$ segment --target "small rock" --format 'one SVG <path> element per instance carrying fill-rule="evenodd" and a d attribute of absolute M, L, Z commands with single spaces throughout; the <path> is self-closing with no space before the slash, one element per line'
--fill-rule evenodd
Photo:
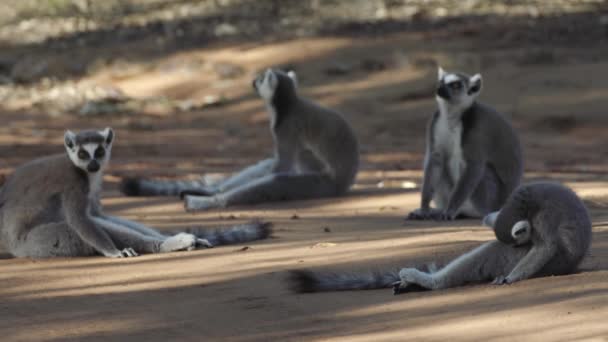
<path fill-rule="evenodd" d="M 324 227 L 323 230 L 325 233 L 330 233 L 331 231 L 332 230 L 328 227 Z"/>
<path fill-rule="evenodd" d="M 408 189 L 415 189 L 417 186 L 418 185 L 414 182 L 410 181 L 403 181 L 401 184 L 401 188 Z"/>
<path fill-rule="evenodd" d="M 292 220 L 296 220 L 300 218 L 297 214 L 293 214 L 290 218 Z"/>
<path fill-rule="evenodd" d="M 230 24 L 226 23 L 223 23 L 216 26 L 214 32 L 216 36 L 220 37 L 234 35 L 239 33 L 238 28 Z"/>
<path fill-rule="evenodd" d="M 197 104 L 191 99 L 186 99 L 188 100 L 175 101 L 175 107 L 180 111 L 185 112 L 190 111 L 196 108 L 197 106 Z"/>
<path fill-rule="evenodd" d="M 336 243 L 328 242 L 321 242 L 312 246 L 311 248 L 324 248 L 337 246 L 337 244 Z"/>
<path fill-rule="evenodd" d="M 381 60 L 368 58 L 361 61 L 361 68 L 366 71 L 371 72 L 375 72 L 384 70 L 388 67 L 387 66 L 385 62 Z"/>
<path fill-rule="evenodd" d="M 240 248 L 237 250 L 235 251 L 239 252 L 246 251 L 252 248 L 248 247 L 250 246 L 245 246 L 241 248 Z"/>
<path fill-rule="evenodd" d="M 333 76 L 340 76 L 348 74 L 352 69 L 352 67 L 346 64 L 337 62 L 335 63 L 325 69 L 325 73 L 328 75 Z"/>
<path fill-rule="evenodd" d="M 48 69 L 48 62 L 44 60 L 37 60 L 30 58 L 25 58 L 14 65 L 11 71 L 10 78 L 16 82 L 26 83 L 34 81 L 44 76 Z"/>
<path fill-rule="evenodd" d="M 214 69 L 215 71 L 221 79 L 232 79 L 237 78 L 243 75 L 245 71 L 242 67 L 231 63 L 219 63 L 214 65 Z"/>
<path fill-rule="evenodd" d="M 530 51 L 520 58 L 519 57 L 518 63 L 521 65 L 541 65 L 552 64 L 556 62 L 557 58 L 554 52 L 550 50 L 544 49 L 539 50 Z"/>
<path fill-rule="evenodd" d="M 80 109 L 78 113 L 83 116 L 91 116 L 111 114 L 122 113 L 128 113 L 131 111 L 124 105 L 123 101 L 117 101 L 114 99 L 101 99 L 99 100 L 90 100 L 86 102 Z"/>
<path fill-rule="evenodd" d="M 214 106 L 218 106 L 222 105 L 224 101 L 223 101 L 222 97 L 215 95 L 206 95 L 203 100 L 203 103 L 205 107 Z"/>

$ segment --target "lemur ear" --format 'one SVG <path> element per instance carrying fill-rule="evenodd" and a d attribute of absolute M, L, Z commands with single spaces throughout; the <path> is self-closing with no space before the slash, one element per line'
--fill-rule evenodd
<path fill-rule="evenodd" d="M 107 145 L 110 145 L 113 141 L 114 137 L 114 133 L 112 129 L 110 127 L 106 127 L 101 133 L 105 138 L 105 141 Z"/>
<path fill-rule="evenodd" d="M 445 73 L 444 69 L 440 66 L 438 68 L 438 81 L 441 81 L 445 75 Z"/>
<path fill-rule="evenodd" d="M 482 224 L 488 227 L 493 228 L 498 216 L 500 213 L 500 211 L 496 211 L 486 215 L 483 219 Z"/>
<path fill-rule="evenodd" d="M 481 90 L 482 86 L 482 77 L 479 73 L 469 78 L 469 85 L 468 95 L 477 94 L 479 94 Z"/>
<path fill-rule="evenodd" d="M 274 70 L 269 68 L 266 72 L 265 78 L 267 78 L 268 82 L 268 83 L 273 89 L 277 87 L 278 81 L 277 76 Z"/>
<path fill-rule="evenodd" d="M 76 134 L 69 130 L 67 130 L 64 135 L 64 143 L 67 148 L 72 149 L 74 148 L 75 144 L 75 140 Z"/>
<path fill-rule="evenodd" d="M 291 78 L 293 82 L 295 87 L 297 88 L 298 86 L 298 79 L 296 73 L 292 70 L 291 70 L 287 72 L 287 75 Z"/>

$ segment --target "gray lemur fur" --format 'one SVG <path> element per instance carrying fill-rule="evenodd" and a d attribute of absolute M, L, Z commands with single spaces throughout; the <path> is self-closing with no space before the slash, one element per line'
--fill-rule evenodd
<path fill-rule="evenodd" d="M 575 271 L 589 250 L 591 242 L 591 222 L 586 208 L 576 194 L 566 187 L 555 183 L 542 182 L 523 185 L 516 189 L 499 212 L 486 217 L 484 222 L 492 226 L 497 239 L 487 242 L 469 252 L 458 257 L 439 270 L 424 271 L 417 268 L 404 268 L 399 271 L 379 272 L 369 274 L 316 273 L 305 270 L 291 271 L 289 279 L 291 287 L 295 292 L 311 292 L 383 288 L 393 286 L 396 293 L 422 289 L 435 290 L 450 288 L 468 284 L 494 281 L 493 284 L 508 284 L 534 277 L 569 274 Z"/>
<path fill-rule="evenodd" d="M 132 178 L 123 180 L 121 188 L 125 194 L 149 196 L 158 195 L 176 195 L 185 196 L 185 210 L 194 211 L 240 204 L 253 204 L 265 202 L 338 196 L 346 192 L 353 183 L 358 170 L 359 158 L 358 142 L 352 129 L 340 114 L 300 97 L 297 92 L 297 80 L 294 72 L 284 73 L 278 70 L 268 69 L 253 81 L 254 89 L 266 103 L 270 117 L 270 127 L 274 142 L 274 157 L 263 160 L 216 184 L 205 184 L 204 180 L 186 181 L 160 181 Z"/>
<path fill-rule="evenodd" d="M 447 73 L 439 68 L 436 99 L 439 109 L 432 117 L 428 124 L 426 150 L 424 162 L 424 177 L 421 196 L 421 207 L 409 214 L 408 219 L 422 220 L 426 219 L 451 220 L 459 216 L 482 217 L 499 209 L 511 193 L 520 183 L 523 172 L 522 152 L 518 137 L 511 125 L 503 116 L 487 106 L 476 101 L 481 89 L 481 74 L 470 76 L 460 73 Z M 430 207 L 431 199 L 435 204 L 435 208 Z"/>
<path fill-rule="evenodd" d="M 216 242 L 263 238 L 269 234 L 267 223 L 257 223 L 241 226 L 241 233 L 233 230 L 200 235 L 184 233 L 168 236 L 139 223 L 108 215 L 103 212 L 99 198 L 102 188 L 103 172 L 109 162 L 115 134 L 109 127 L 101 131 L 90 130 L 77 133 L 67 131 L 64 137 L 65 153 L 34 160 L 16 169 L 0 189 L 0 237 L 11 254 L 18 257 L 31 257 L 35 258 L 101 255 L 108 257 L 132 257 L 144 253 L 157 253 L 192 249 L 198 246 L 213 247 L 206 237 Z"/>
<path fill-rule="evenodd" d="M 184 191 L 186 210 L 193 211 L 242 204 L 253 204 L 265 202 L 317 198 L 343 195 L 354 182 L 358 168 L 359 160 L 358 142 L 352 129 L 345 119 L 338 113 L 320 106 L 299 96 L 297 92 L 294 72 L 284 73 L 278 70 L 268 69 L 254 80 L 253 84 L 257 92 L 266 102 L 270 116 L 270 126 L 275 145 L 275 158 L 263 160 L 228 179 L 213 186 L 202 189 L 202 194 L 195 191 Z M 209 196 L 195 196 L 200 194 Z"/>

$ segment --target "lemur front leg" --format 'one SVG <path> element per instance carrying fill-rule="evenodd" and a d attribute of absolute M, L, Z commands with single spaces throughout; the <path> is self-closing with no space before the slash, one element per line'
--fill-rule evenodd
<path fill-rule="evenodd" d="M 103 228 L 118 246 L 128 246 L 138 253 L 160 253 L 187 250 L 191 250 L 195 248 L 197 243 L 197 238 L 193 234 L 181 233 L 168 237 L 164 236 L 160 237 L 151 236 L 143 234 L 126 226 L 121 225 L 109 220 L 106 220 L 99 217 L 93 217 L 92 220 L 99 226 Z"/>
<path fill-rule="evenodd" d="M 186 195 L 201 196 L 210 196 L 230 190 L 246 184 L 260 178 L 270 174 L 275 166 L 277 162 L 275 158 L 268 158 L 249 166 L 228 178 L 211 185 L 205 189 L 193 189 L 180 192 L 180 198 L 184 198 Z"/>
<path fill-rule="evenodd" d="M 430 208 L 430 203 L 434 195 L 436 182 L 441 172 L 441 166 L 440 155 L 437 153 L 427 154 L 425 160 L 422 190 L 421 193 L 421 204 L 419 208 L 409 213 L 406 219 L 409 220 L 425 220 L 433 218 L 441 214 L 441 210 Z"/>
<path fill-rule="evenodd" d="M 114 224 L 128 228 L 145 236 L 156 238 L 164 241 L 173 237 L 174 236 L 162 234 L 162 233 L 152 228 L 148 227 L 143 224 L 118 217 L 103 214 L 99 216 L 101 219 L 109 221 Z M 207 240 L 196 237 L 196 247 L 212 248 L 214 246 Z"/>
<path fill-rule="evenodd" d="M 484 167 L 484 162 L 470 160 L 466 161 L 466 165 L 462 174 L 450 196 L 448 205 L 440 215 L 435 219 L 442 220 L 452 220 L 456 218 L 462 205 L 469 199 L 483 177 Z"/>

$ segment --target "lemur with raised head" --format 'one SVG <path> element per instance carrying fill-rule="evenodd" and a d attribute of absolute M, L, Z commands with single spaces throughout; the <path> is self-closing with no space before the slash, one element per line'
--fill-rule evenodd
<path fill-rule="evenodd" d="M 470 76 L 460 73 L 448 73 L 439 67 L 436 99 L 439 108 L 430 119 L 426 136 L 427 141 L 424 162 L 424 176 L 421 197 L 421 207 L 408 215 L 408 219 L 415 220 L 433 219 L 438 220 L 450 220 L 459 216 L 474 217 L 482 217 L 499 209 L 514 189 L 519 185 L 523 172 L 522 152 L 518 137 L 511 125 L 503 116 L 491 108 L 476 101 L 482 89 L 482 78 L 480 74 Z M 430 207 L 431 200 L 435 203 L 435 208 Z"/>
<path fill-rule="evenodd" d="M 269 225 L 261 222 L 238 226 L 228 230 L 205 233 L 180 233 L 168 236 L 139 223 L 108 215 L 103 212 L 99 198 L 102 188 L 103 171 L 109 163 L 114 136 L 112 129 L 107 128 L 101 131 L 91 130 L 75 133 L 67 131 L 64 136 L 65 153 L 37 159 L 17 168 L 0 189 L 0 237 L 11 254 L 18 257 L 31 257 L 35 258 L 101 255 L 108 257 L 133 257 L 139 254 L 191 250 L 198 246 L 213 247 L 213 242 L 217 244 L 255 240 L 269 236 Z"/>
<path fill-rule="evenodd" d="M 185 196 L 185 206 L 187 210 L 192 211 L 242 204 L 254 204 L 264 202 L 318 198 L 343 195 L 354 182 L 358 170 L 359 158 L 358 142 L 352 129 L 345 119 L 337 112 L 320 106 L 300 96 L 297 91 L 297 81 L 293 72 L 285 73 L 278 70 L 268 69 L 253 80 L 254 89 L 266 103 L 270 118 L 270 127 L 274 142 L 274 157 L 260 161 L 225 180 L 211 186 L 202 186 L 198 183 L 183 184 L 181 188 L 171 187 Z M 131 179 L 123 183 L 123 190 L 126 194 L 135 195 L 167 194 L 167 183 Z"/>
<path fill-rule="evenodd" d="M 511 195 L 500 212 L 487 217 L 484 221 L 492 226 L 497 239 L 487 242 L 469 252 L 458 257 L 439 270 L 432 268 L 428 271 L 416 268 L 404 268 L 399 271 L 368 273 L 316 273 L 305 270 L 291 271 L 289 279 L 291 288 L 297 292 L 312 292 L 384 288 L 393 286 L 396 293 L 418 290 L 437 290 L 477 283 L 490 282 L 497 284 L 508 284 L 534 277 L 569 274 L 575 271 L 589 250 L 591 242 L 591 220 L 584 204 L 573 191 L 557 183 L 541 182 L 519 186 Z"/>

